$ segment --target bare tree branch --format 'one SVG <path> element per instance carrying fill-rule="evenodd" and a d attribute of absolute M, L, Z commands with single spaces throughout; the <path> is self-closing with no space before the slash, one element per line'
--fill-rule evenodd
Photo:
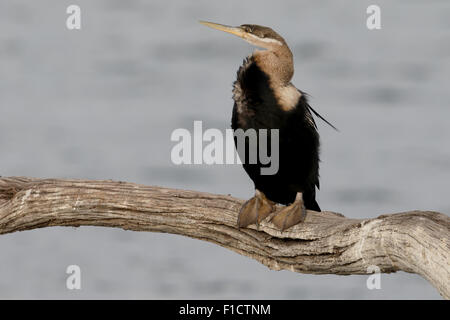
<path fill-rule="evenodd" d="M 230 196 L 139 185 L 125 182 L 52 179 L 38 179 L 22 177 L 0 178 L 0 234 L 51 226 L 77 226 L 86 225 L 123 228 L 128 230 L 173 233 L 211 242 L 252 258 L 275 270 L 285 269 L 300 273 L 348 275 L 353 274 L 367 274 L 368 266 L 377 265 L 383 273 L 402 271 L 419 274 L 430 282 L 444 298 L 450 299 L 450 218 L 442 213 L 423 211 L 414 211 L 380 216 L 373 219 L 350 219 L 334 212 L 317 212 L 309 211 L 304 222 L 282 233 L 275 229 L 271 222 L 264 221 L 257 230 L 254 226 L 239 230 L 236 225 L 238 211 L 243 202 Z"/>

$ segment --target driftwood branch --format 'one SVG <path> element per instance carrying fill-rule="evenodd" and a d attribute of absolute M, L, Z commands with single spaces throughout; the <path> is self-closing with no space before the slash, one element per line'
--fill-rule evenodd
<path fill-rule="evenodd" d="M 257 231 L 255 226 L 239 230 L 236 226 L 237 214 L 243 201 L 230 196 L 146 186 L 130 183 L 110 181 L 93 181 L 13 177 L 0 179 L 0 234 L 51 226 L 77 226 L 86 225 L 123 228 L 128 230 L 172 233 L 212 242 L 258 261 L 274 270 L 286 269 L 301 273 L 324 274 L 367 274 L 367 267 L 377 265 L 383 273 L 402 271 L 419 274 L 430 282 L 444 298 L 450 299 L 450 217 L 436 212 L 414 211 L 380 216 L 373 219 L 350 219 L 334 212 L 308 212 L 305 222 L 281 233 L 269 222 L 263 222 Z"/>

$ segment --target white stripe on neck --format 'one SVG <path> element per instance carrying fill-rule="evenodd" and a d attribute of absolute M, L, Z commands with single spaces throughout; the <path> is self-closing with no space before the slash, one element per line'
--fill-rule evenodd
<path fill-rule="evenodd" d="M 256 36 L 252 34 L 248 34 L 248 41 L 253 44 L 258 45 L 257 41 L 262 42 L 269 44 L 276 44 L 281 46 L 284 44 L 278 40 L 270 38 L 261 38 Z"/>

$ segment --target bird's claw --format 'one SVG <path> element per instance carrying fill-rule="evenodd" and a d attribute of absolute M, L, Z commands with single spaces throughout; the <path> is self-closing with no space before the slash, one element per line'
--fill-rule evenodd
<path fill-rule="evenodd" d="M 249 225 L 254 224 L 258 227 L 260 222 L 264 220 L 268 215 L 274 211 L 275 207 L 274 203 L 267 199 L 263 193 L 258 190 L 256 190 L 254 197 L 245 202 L 241 209 L 239 213 L 238 220 L 238 227 L 241 228 L 246 227 Z"/>
<path fill-rule="evenodd" d="M 306 215 L 306 209 L 304 205 L 302 194 L 298 193 L 295 201 L 291 205 L 287 206 L 282 209 L 272 217 L 271 221 L 281 232 L 301 222 L 305 219 Z"/>

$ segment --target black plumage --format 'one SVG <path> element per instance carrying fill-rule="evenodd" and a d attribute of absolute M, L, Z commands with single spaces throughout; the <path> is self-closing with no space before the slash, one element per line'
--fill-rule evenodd
<path fill-rule="evenodd" d="M 269 76 L 261 70 L 254 58 L 250 56 L 244 62 L 237 72 L 237 79 L 234 84 L 234 105 L 232 117 L 232 130 L 241 129 L 245 130 L 253 128 L 257 131 L 261 129 L 279 129 L 279 171 L 273 175 L 262 175 L 260 170 L 263 165 L 259 161 L 255 164 L 243 163 L 243 167 L 255 185 L 255 189 L 262 191 L 269 200 L 286 205 L 293 203 L 298 192 L 303 193 L 303 199 L 306 209 L 321 211 L 315 198 L 316 194 L 316 187 L 319 188 L 319 136 L 306 95 L 302 92 L 297 104 L 290 110 L 283 110 L 278 101 L 270 85 Z M 245 152 L 248 154 L 248 140 Z M 244 155 L 239 154 L 242 160 Z"/>

